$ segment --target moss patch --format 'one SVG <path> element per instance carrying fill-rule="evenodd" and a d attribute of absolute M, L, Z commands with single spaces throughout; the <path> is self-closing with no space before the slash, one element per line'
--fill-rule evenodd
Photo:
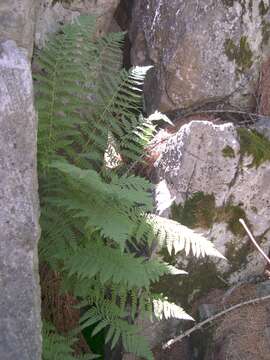
<path fill-rule="evenodd" d="M 237 130 L 240 141 L 240 152 L 241 156 L 250 155 L 254 158 L 250 166 L 255 166 L 256 168 L 260 166 L 263 162 L 270 160 L 270 141 L 265 137 L 261 134 L 253 130 L 248 129 L 244 128 L 239 128 Z"/>
<path fill-rule="evenodd" d="M 71 4 L 73 0 L 53 0 L 52 2 L 52 6 L 56 4 L 57 3 L 65 3 L 69 5 Z"/>
<path fill-rule="evenodd" d="M 223 207 L 217 209 L 217 216 L 215 220 L 215 222 L 223 222 L 227 223 L 228 230 L 230 230 L 232 234 L 237 235 L 241 237 L 245 236 L 245 231 L 241 224 L 240 225 L 239 219 L 242 218 L 248 225 L 248 223 L 245 212 L 239 205 L 237 205 L 228 204 Z"/>
<path fill-rule="evenodd" d="M 177 276 L 167 275 L 162 277 L 158 283 L 153 285 L 153 290 L 167 295 L 170 301 L 181 304 L 186 311 L 190 313 L 193 303 L 207 293 L 212 289 L 223 288 L 227 287 L 222 278 L 226 279 L 232 272 L 237 270 L 247 262 L 247 257 L 250 252 L 250 243 L 243 244 L 241 248 L 237 248 L 238 240 L 236 239 L 228 244 L 225 255 L 227 258 L 231 267 L 227 273 L 223 274 L 221 278 L 215 264 L 211 260 L 205 259 L 196 259 L 190 256 L 188 258 L 188 265 L 185 269 L 189 274 L 185 276 L 181 275 Z M 211 227 L 214 223 L 225 222 L 229 230 L 236 236 L 242 237 L 245 235 L 245 231 L 239 222 L 239 218 L 243 218 L 248 225 L 244 210 L 238 205 L 234 205 L 230 203 L 222 207 L 216 208 L 214 195 L 208 195 L 201 192 L 197 192 L 181 206 L 174 205 L 172 208 L 172 218 L 189 227 Z M 165 249 L 161 251 L 165 261 L 177 266 L 179 262 L 179 258 L 173 254 L 169 255 Z"/>
<path fill-rule="evenodd" d="M 173 204 L 171 211 L 171 218 L 179 222 L 183 225 L 193 228 L 199 227 L 202 228 L 210 228 L 214 222 L 215 212 L 215 200 L 214 195 L 209 195 L 202 192 L 194 193 L 192 197 L 186 201 L 184 205 L 177 205 Z"/>
<path fill-rule="evenodd" d="M 240 206 L 229 203 L 222 207 L 216 209 L 214 195 L 205 194 L 202 192 L 197 192 L 182 205 L 173 204 L 171 210 L 171 218 L 180 223 L 191 228 L 201 228 L 208 229 L 216 222 L 223 222 L 227 223 L 228 229 L 235 235 L 244 236 L 245 232 L 242 226 L 239 222 L 239 218 L 243 218 L 247 224 L 248 222 L 244 210 Z"/>
<path fill-rule="evenodd" d="M 222 0 L 222 2 L 225 6 L 230 7 L 232 7 L 234 5 L 234 1 L 236 0 Z"/>
<path fill-rule="evenodd" d="M 247 263 L 247 257 L 248 255 L 251 251 L 252 250 L 250 241 L 244 244 L 239 248 L 232 242 L 229 242 L 226 247 L 226 251 L 225 255 L 231 267 L 230 269 L 230 273 L 240 269 L 241 267 Z"/>
<path fill-rule="evenodd" d="M 270 35 L 270 23 L 264 20 L 262 22 L 262 43 L 265 45 L 267 45 L 269 41 Z"/>
<path fill-rule="evenodd" d="M 215 264 L 206 260 L 190 259 L 189 264 L 187 269 L 188 275 L 181 275 L 177 276 L 167 275 L 163 276 L 159 282 L 153 286 L 153 290 L 166 294 L 169 300 L 176 303 L 181 304 L 186 311 L 190 312 L 193 302 L 209 292 L 209 290 L 217 288 L 223 288 L 227 286 L 220 280 Z"/>
<path fill-rule="evenodd" d="M 235 61 L 237 68 L 237 72 L 242 73 L 248 70 L 252 66 L 253 60 L 253 55 L 249 44 L 248 39 L 246 36 L 242 36 L 238 45 L 236 45 L 232 39 L 226 39 L 224 45 L 225 53 L 230 61 Z"/>
<path fill-rule="evenodd" d="M 261 0 L 259 4 L 259 9 L 260 15 L 261 17 L 266 15 L 268 12 L 270 7 L 264 4 L 266 3 L 262 0 Z"/>
<path fill-rule="evenodd" d="M 235 157 L 235 154 L 233 148 L 228 145 L 222 150 L 222 153 L 224 157 L 233 158 Z"/>
<path fill-rule="evenodd" d="M 214 195 L 208 195 L 201 192 L 197 192 L 182 205 L 172 205 L 172 218 L 180 223 L 192 228 L 199 227 L 209 228 L 215 223 L 226 223 L 229 231 L 234 235 L 241 238 L 245 236 L 245 230 L 239 222 L 240 217 L 249 225 L 246 216 L 245 211 L 241 208 L 241 204 L 237 205 L 229 203 L 222 207 L 216 207 Z M 189 305 L 213 288 L 222 288 L 227 285 L 220 279 L 215 264 L 205 259 L 201 260 L 189 258 L 188 266 L 185 270 L 189 273 L 189 276 L 164 276 L 161 280 L 155 287 L 156 290 L 166 293 L 171 301 L 181 302 L 186 310 L 190 310 Z M 239 269 L 247 260 L 247 256 L 250 251 L 250 246 L 249 242 L 240 248 L 235 245 L 234 241 L 231 241 L 227 248 L 225 256 L 228 258 L 231 268 L 229 272 L 222 277 L 226 278 L 232 272 Z M 164 250 L 163 256 L 167 262 L 175 265 L 177 262 L 177 258 L 174 254 L 171 256 Z M 236 237 L 235 242 L 238 241 Z"/>

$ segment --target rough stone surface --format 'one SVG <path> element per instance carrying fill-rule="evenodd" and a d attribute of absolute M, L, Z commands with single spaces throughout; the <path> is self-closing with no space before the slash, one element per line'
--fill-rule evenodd
<path fill-rule="evenodd" d="M 97 31 L 100 35 L 104 34 L 108 32 L 111 26 L 113 26 L 113 17 L 116 9 L 120 2 L 120 0 L 90 0 L 86 1 L 82 0 L 73 0 L 70 9 L 73 11 L 78 11 L 82 14 L 92 14 L 96 16 L 97 20 Z"/>
<path fill-rule="evenodd" d="M 162 144 L 160 155 L 154 164 L 158 181 L 156 195 L 157 209 L 161 209 L 160 214 L 164 216 L 170 216 L 170 204 L 174 201 L 182 206 L 198 192 L 214 196 L 214 210 L 212 222 L 209 227 L 197 228 L 197 230 L 203 232 L 228 259 L 228 261 L 220 260 L 216 261 L 217 269 L 227 282 L 234 283 L 247 279 L 251 276 L 263 273 L 265 261 L 259 253 L 252 245 L 238 222 L 239 216 L 243 216 L 250 226 L 253 233 L 266 253 L 268 253 L 270 245 L 269 219 L 270 215 L 270 161 L 263 162 L 259 167 L 252 166 L 253 156 L 240 156 L 239 136 L 233 124 L 229 123 L 218 125 L 204 121 L 193 121 L 183 126 L 177 133 L 171 135 L 166 141 L 166 145 Z M 232 151 L 233 156 L 225 156 L 224 151 L 227 147 Z M 204 210 L 203 204 L 201 209 L 189 209 L 194 212 Z M 232 210 L 236 211 L 235 215 L 230 215 Z"/>
<path fill-rule="evenodd" d="M 97 35 L 103 35 L 109 31 L 113 26 L 115 29 L 115 25 L 113 21 L 113 15 L 120 1 L 121 0 L 90 0 L 86 1 L 80 0 L 74 0 L 70 2 L 56 2 L 52 0 L 44 0 L 38 14 L 35 35 L 35 43 L 38 48 L 42 48 L 49 35 L 56 32 L 62 24 L 74 21 L 75 18 L 80 15 L 94 15 L 97 19 Z"/>
<path fill-rule="evenodd" d="M 147 95 L 146 99 L 148 111 L 152 111 L 158 108 L 162 111 L 188 107 L 197 103 L 211 102 L 230 98 L 231 103 L 247 107 L 251 106 L 252 95 L 259 73 L 259 65 L 261 60 L 266 57 L 269 52 L 269 25 L 270 15 L 268 0 L 245 1 L 235 0 L 231 1 L 201 0 L 152 0 L 148 1 L 136 0 L 133 7 L 133 19 L 130 31 L 130 37 L 132 44 L 131 60 L 134 65 L 154 64 L 154 68 L 150 73 L 146 86 Z"/>
<path fill-rule="evenodd" d="M 33 104 L 33 94 L 31 70 L 26 51 L 17 47 L 13 40 L 0 43 L 0 148 L 0 268 L 0 360 L 37 360 L 41 358 L 40 311 L 40 296 L 37 257 L 37 245 L 39 234 L 38 217 L 39 217 L 36 167 L 36 115 Z"/>
<path fill-rule="evenodd" d="M 207 347 L 204 356 L 198 357 L 198 359 L 213 360 L 224 360 L 228 359 L 233 360 L 243 359 L 248 360 L 265 360 L 269 359 L 269 319 L 269 311 L 270 301 L 269 300 L 248 306 L 244 306 L 223 316 L 216 321 L 210 331 L 205 330 L 201 332 L 199 341 Z M 221 311 L 232 306 L 257 297 L 256 290 L 256 285 L 252 284 L 244 284 L 232 291 L 229 297 L 218 302 L 213 295 L 212 300 Z"/>
<path fill-rule="evenodd" d="M 194 121 L 185 125 L 175 134 L 169 137 L 166 144 L 162 143 L 162 149 L 161 154 L 154 165 L 157 170 L 160 179 L 165 180 L 172 196 L 178 204 L 184 202 L 190 194 L 200 191 L 208 193 L 209 189 L 214 192 L 217 206 L 221 206 L 224 202 L 228 192 L 228 188 L 234 177 L 239 161 L 239 144 L 237 140 L 237 135 L 235 127 L 230 123 L 222 125 L 214 125 L 210 122 L 204 121 Z M 226 146 L 230 146 L 234 151 L 236 155 L 234 158 L 230 158 L 222 156 L 222 151 Z"/>
<path fill-rule="evenodd" d="M 256 121 L 254 126 L 255 130 L 262 134 L 270 140 L 270 117 L 268 116 L 264 117 L 259 118 L 257 121 Z"/>
<path fill-rule="evenodd" d="M 62 24 L 74 21 L 75 18 L 81 14 L 77 11 L 74 11 L 67 9 L 59 2 L 52 5 L 52 0 L 48 0 L 43 2 L 40 8 L 38 13 L 36 26 L 35 33 L 35 44 L 37 48 L 42 48 L 45 44 L 45 43 L 48 38 L 48 36 L 56 32 Z"/>
<path fill-rule="evenodd" d="M 262 297 L 265 296 L 270 295 L 270 280 L 257 284 L 256 289 L 256 290 L 258 297 Z"/>
<path fill-rule="evenodd" d="M 200 318 L 202 320 L 204 320 L 214 315 L 217 311 L 216 306 L 212 304 L 201 304 L 198 309 Z"/>
<path fill-rule="evenodd" d="M 83 14 L 94 15 L 97 19 L 97 34 L 102 35 L 112 29 L 119 32 L 119 28 L 115 24 L 113 18 L 116 9 L 119 4 L 120 0 L 75 0 L 71 1 L 39 0 L 6 0 L 0 2 L 0 40 L 14 40 L 18 46 L 26 49 L 30 58 L 32 57 L 34 40 L 37 47 L 41 48 L 49 35 L 57 31 L 62 24 L 73 21 L 78 15 Z"/>
<path fill-rule="evenodd" d="M 29 57 L 31 57 L 33 49 L 34 30 L 35 26 L 36 14 L 42 0 L 5 0 L 0 2 L 0 41 L 4 41 L 9 39 L 15 41 L 19 47 L 23 47 L 28 51 Z"/>

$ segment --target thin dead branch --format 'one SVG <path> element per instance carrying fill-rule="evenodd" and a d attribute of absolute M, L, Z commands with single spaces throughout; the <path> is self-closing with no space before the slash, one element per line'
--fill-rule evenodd
<path fill-rule="evenodd" d="M 249 229 L 245 223 L 246 222 L 242 219 L 239 219 L 239 221 L 244 228 L 252 242 L 254 244 L 256 248 L 260 253 L 267 261 L 270 265 L 270 260 L 269 258 L 262 249 L 257 242 Z"/>
<path fill-rule="evenodd" d="M 255 298 L 244 302 L 239 303 L 214 315 L 201 322 L 197 324 L 196 325 L 175 338 L 170 340 L 166 343 L 163 345 L 162 349 L 164 350 L 170 348 L 172 345 L 186 337 L 189 336 L 195 331 L 200 329 L 207 324 L 230 312 L 239 308 L 245 306 L 253 304 L 270 299 L 270 293 L 269 295 L 262 297 Z"/>
<path fill-rule="evenodd" d="M 270 295 L 267 295 L 267 296 L 255 298 L 244 302 L 239 303 L 214 315 L 203 321 L 197 324 L 179 336 L 175 338 L 170 340 L 165 344 L 163 345 L 163 349 L 166 349 L 170 347 L 175 343 L 182 340 L 184 338 L 188 336 L 195 331 L 201 328 L 210 322 L 211 322 L 222 316 L 223 316 L 229 312 L 230 312 L 241 307 L 259 302 L 269 299 L 270 299 Z M 270 265 L 270 260 L 268 256 L 266 255 L 253 236 L 251 232 L 245 223 L 244 219 L 239 219 L 239 221 L 244 228 L 252 242 L 260 253 L 267 261 Z"/>

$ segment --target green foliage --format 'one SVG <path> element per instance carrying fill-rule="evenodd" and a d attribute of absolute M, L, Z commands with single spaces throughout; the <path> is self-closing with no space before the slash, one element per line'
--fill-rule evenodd
<path fill-rule="evenodd" d="M 242 36 L 238 45 L 236 45 L 232 39 L 226 39 L 225 42 L 224 46 L 225 50 L 225 53 L 230 61 L 235 61 L 235 62 L 237 66 L 237 72 L 242 73 L 248 70 L 252 66 L 253 62 L 253 56 L 252 51 L 250 47 L 248 39 L 246 36 Z"/>
<path fill-rule="evenodd" d="M 105 330 L 106 342 L 110 342 L 112 349 L 120 340 L 127 351 L 149 360 L 154 359 L 145 338 L 140 336 L 138 327 L 132 324 L 138 314 L 152 314 L 158 303 L 159 316 L 183 318 L 188 317 L 179 306 L 152 294 L 150 286 L 165 274 L 183 274 L 184 272 L 158 259 L 151 259 L 151 250 L 156 242 L 174 252 L 185 250 L 187 255 L 191 250 L 196 257 L 207 255 L 222 256 L 214 248 L 211 242 L 178 223 L 152 215 L 151 184 L 146 180 L 130 174 L 132 167 L 143 158 L 144 149 L 156 132 L 153 118 L 146 119 L 140 114 L 142 102 L 141 96 L 143 83 L 148 67 L 132 68 L 129 72 L 118 69 L 123 34 L 112 34 L 100 39 L 94 38 L 95 27 L 93 19 L 88 17 L 79 17 L 75 24 L 65 26 L 37 56 L 43 72 L 36 76 L 36 103 L 39 115 L 38 154 L 42 234 L 40 244 L 40 258 L 54 270 L 61 273 L 63 290 L 71 293 L 82 301 L 81 330 L 94 325 L 92 336 Z M 122 164 L 114 169 L 107 167 L 105 156 L 111 137 L 115 148 L 122 158 Z M 58 337 L 52 329 L 51 334 L 55 336 L 55 346 L 64 341 L 63 337 Z M 66 359 L 70 356 L 70 343 L 65 343 Z"/>
<path fill-rule="evenodd" d="M 161 299 L 153 300 L 153 303 L 155 315 L 159 320 L 173 318 L 189 320 L 193 320 L 193 318 L 186 313 L 183 309 L 173 303 L 167 301 L 166 297 L 165 299 Z"/>
<path fill-rule="evenodd" d="M 118 306 L 111 301 L 101 300 L 101 298 L 95 307 L 91 307 L 81 318 L 81 327 L 82 329 L 91 325 L 94 324 L 96 325 L 92 333 L 93 336 L 101 331 L 105 328 L 108 328 L 107 334 L 105 339 L 105 343 L 111 342 L 111 348 L 113 349 L 117 342 L 121 339 L 126 350 L 138 356 L 144 357 L 147 359 L 153 359 L 153 356 L 149 348 L 149 346 L 145 338 L 138 334 L 139 330 L 137 326 L 129 323 L 121 318 L 125 315 L 124 311 Z"/>
<path fill-rule="evenodd" d="M 69 260 L 68 258 L 65 266 L 69 276 L 75 274 L 82 279 L 90 279 L 96 276 L 99 277 L 101 284 L 105 285 L 108 282 L 118 285 L 122 285 L 126 287 L 126 289 L 131 290 L 135 287 L 148 289 L 151 283 L 157 280 L 162 274 L 171 273 L 167 265 L 154 259 L 146 261 L 143 257 L 136 257 L 132 254 L 126 253 L 122 253 L 117 249 L 106 246 L 102 242 L 89 244 L 70 254 Z M 107 267 L 103 267 L 105 263 Z"/>
<path fill-rule="evenodd" d="M 248 223 L 245 212 L 239 205 L 234 205 L 230 203 L 228 203 L 223 207 L 219 208 L 217 212 L 217 216 L 216 221 L 221 222 L 226 222 L 229 230 L 235 235 L 244 236 L 246 235 L 245 231 L 241 225 L 239 221 L 240 218 L 244 219 L 246 223 Z"/>
<path fill-rule="evenodd" d="M 191 253 L 197 258 L 207 256 L 213 256 L 223 258 L 222 254 L 217 251 L 214 247 L 212 242 L 208 240 L 199 234 L 194 232 L 190 229 L 183 225 L 178 222 L 164 218 L 154 215 L 149 215 L 151 225 L 155 234 L 160 245 L 166 248 L 171 255 L 172 251 L 176 254 L 184 249 L 187 256 Z"/>
<path fill-rule="evenodd" d="M 176 220 L 185 225 L 191 228 L 199 227 L 204 228 L 209 228 L 213 224 L 216 212 L 215 205 L 215 199 L 213 194 L 205 194 L 202 192 L 196 192 L 188 199 L 183 206 L 174 204 L 172 207 L 172 219 Z"/>
<path fill-rule="evenodd" d="M 215 198 L 213 194 L 205 194 L 202 192 L 196 192 L 188 199 L 187 199 L 183 205 L 179 204 L 180 205 L 173 204 L 171 211 L 171 218 L 191 228 L 204 228 L 209 229 L 215 223 L 225 222 L 229 230 L 235 235 L 243 236 L 246 234 L 245 231 L 239 222 L 240 218 L 244 219 L 246 223 L 248 223 L 245 212 L 240 205 L 235 205 L 229 201 L 229 202 L 220 207 L 216 207 L 215 202 Z M 208 251 L 211 251 L 212 244 L 210 241 Z M 198 242 L 199 244 L 206 240 L 204 239 Z M 184 229 L 179 233 L 184 234 Z M 187 231 L 191 231 L 188 228 Z"/>
<path fill-rule="evenodd" d="M 251 166 L 259 167 L 263 162 L 270 160 L 270 141 L 265 137 L 261 134 L 254 130 L 243 128 L 237 129 L 240 140 L 240 152 L 242 156 L 249 155 L 253 157 L 253 162 L 252 160 Z"/>
<path fill-rule="evenodd" d="M 234 242 L 230 242 L 226 247 L 226 257 L 227 257 L 229 262 L 230 262 L 231 267 L 229 273 L 239 270 L 243 265 L 247 264 L 248 260 L 248 256 L 252 250 L 249 242 L 244 243 L 240 248 L 238 243 L 235 240 Z"/>
<path fill-rule="evenodd" d="M 262 17 L 264 16 L 268 13 L 270 6 L 265 4 L 264 0 L 260 0 L 259 6 L 259 10 L 260 14 Z"/>
<path fill-rule="evenodd" d="M 233 148 L 231 148 L 228 144 L 227 146 L 223 148 L 222 153 L 224 157 L 234 158 L 235 156 L 235 154 Z"/>
<path fill-rule="evenodd" d="M 180 297 L 181 303 L 186 311 L 192 311 L 192 307 L 195 301 L 208 294 L 210 289 L 222 288 L 226 287 L 226 285 L 219 276 L 219 272 L 214 263 L 208 259 L 204 258 L 199 260 L 195 259 L 189 259 L 188 265 L 186 269 L 191 276 L 175 276 L 173 277 L 169 275 L 162 277 L 161 281 L 153 286 L 153 290 L 158 293 L 165 293 L 170 302 L 177 302 Z"/>
<path fill-rule="evenodd" d="M 63 335 L 58 334 L 56 330 L 52 324 L 43 321 L 43 329 L 42 333 L 43 339 L 43 344 L 42 359 L 45 360 L 90 360 L 99 358 L 99 356 L 94 354 L 88 354 L 79 357 L 75 357 L 74 352 L 72 346 L 76 341 L 76 337 L 61 336 Z"/>

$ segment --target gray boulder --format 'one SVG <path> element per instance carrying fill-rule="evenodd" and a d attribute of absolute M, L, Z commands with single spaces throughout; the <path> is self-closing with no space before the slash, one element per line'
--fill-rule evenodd
<path fill-rule="evenodd" d="M 96 31 L 98 36 L 106 34 L 115 24 L 113 19 L 114 13 L 120 1 L 121 0 L 90 0 L 86 1 L 82 0 L 74 0 L 67 2 L 55 2 L 51 0 L 43 0 L 42 4 L 39 8 L 36 25 L 35 34 L 35 45 L 39 48 L 43 47 L 48 37 L 49 36 L 57 31 L 61 25 L 72 22 L 80 15 L 95 15 L 97 24 Z"/>
<path fill-rule="evenodd" d="M 268 253 L 270 245 L 270 227 L 269 223 L 270 213 L 270 159 L 269 155 L 270 141 L 257 135 L 247 129 L 236 129 L 234 125 L 230 123 L 218 125 L 205 121 L 192 121 L 170 136 L 162 146 L 159 157 L 154 164 L 156 175 L 158 182 L 156 189 L 156 203 L 161 215 L 171 217 L 187 226 L 204 233 L 215 245 L 221 253 L 227 257 L 228 261 L 220 260 L 216 261 L 216 274 L 211 274 L 216 278 L 217 274 L 225 282 L 236 283 L 241 280 L 245 280 L 254 275 L 259 275 L 263 273 L 266 263 L 264 259 L 251 243 L 239 222 L 239 218 L 243 218 L 266 253 Z M 212 281 L 210 274 L 208 283 Z M 159 152 L 156 146 L 155 151 Z"/>
<path fill-rule="evenodd" d="M 10 39 L 14 40 L 18 46 L 26 49 L 30 59 L 33 51 L 33 46 L 35 23 L 37 12 L 41 2 L 41 0 L 5 0 L 0 2 L 0 41 L 4 41 Z"/>
<path fill-rule="evenodd" d="M 229 99 L 232 104 L 249 108 L 252 104 L 254 88 L 259 75 L 259 67 L 261 60 L 269 55 L 269 32 L 270 20 L 269 1 L 265 0 L 246 1 L 234 0 L 229 1 L 223 0 L 169 0 L 138 0 L 134 2 L 132 24 L 130 30 L 130 37 L 132 45 L 131 61 L 134 65 L 153 64 L 154 68 L 150 74 L 146 85 L 147 99 L 147 107 L 150 112 L 157 109 L 164 111 L 190 107 L 195 104 L 200 104 L 223 101 Z"/>
<path fill-rule="evenodd" d="M 17 47 L 13 40 L 0 43 L 0 155 L 0 285 L 0 360 L 37 360 L 41 358 L 41 331 L 40 308 L 40 296 L 38 268 L 37 246 L 39 235 L 38 217 L 39 217 L 38 191 L 36 165 L 36 142 L 37 120 L 33 102 L 33 92 L 31 70 L 26 51 Z"/>

